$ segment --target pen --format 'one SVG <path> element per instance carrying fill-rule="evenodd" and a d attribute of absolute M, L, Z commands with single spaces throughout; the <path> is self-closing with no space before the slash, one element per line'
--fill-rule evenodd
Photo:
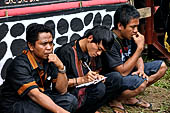
<path fill-rule="evenodd" d="M 85 66 L 87 67 L 89 71 L 92 71 L 89 66 L 88 66 L 86 62 L 84 62 Z M 93 82 L 94 82 L 95 85 L 98 80 L 97 77 Z"/>
<path fill-rule="evenodd" d="M 84 62 L 85 66 L 87 67 L 89 71 L 92 71 L 89 66 L 88 66 L 86 62 Z"/>

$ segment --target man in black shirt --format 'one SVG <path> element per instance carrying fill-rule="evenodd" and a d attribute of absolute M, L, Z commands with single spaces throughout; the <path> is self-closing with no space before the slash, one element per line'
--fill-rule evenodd
<path fill-rule="evenodd" d="M 117 9 L 114 16 L 114 27 L 112 30 L 114 35 L 115 41 L 112 47 L 111 51 L 108 51 L 103 54 L 102 53 L 103 65 L 104 70 L 103 68 L 104 73 L 108 73 L 114 71 L 121 72 L 119 73 L 123 76 L 122 89 L 125 90 L 118 99 L 113 101 L 112 105 L 115 106 L 119 107 L 123 110 L 123 106 L 121 105 L 121 101 L 126 104 L 133 105 L 141 106 L 146 108 L 150 108 L 151 106 L 152 105 L 142 100 L 139 100 L 135 98 L 134 97 L 144 90 L 147 86 L 149 86 L 154 83 L 162 77 L 165 73 L 167 69 L 166 65 L 163 61 L 159 60 L 147 63 L 144 63 L 141 54 L 144 48 L 144 36 L 138 32 L 139 19 L 140 15 L 138 11 L 132 6 L 127 4 Z"/>
<path fill-rule="evenodd" d="M 53 38 L 51 29 L 44 25 L 38 24 L 31 24 L 27 29 L 26 33 L 26 37 L 27 43 L 29 49 L 23 51 L 23 53 L 15 58 L 8 68 L 7 71 L 7 75 L 5 81 L 2 86 L 2 92 L 0 106 L 0 113 L 65 113 L 74 112 L 77 107 L 77 99 L 72 95 L 67 93 L 67 89 L 68 83 L 66 74 L 64 71 L 64 65 L 56 55 L 52 53 L 53 51 Z"/>
<path fill-rule="evenodd" d="M 59 48 L 55 52 L 57 55 L 61 60 L 65 66 L 66 66 L 67 70 L 66 72 L 69 79 L 68 85 L 69 87 L 69 92 L 76 96 L 78 98 L 79 104 L 78 108 L 77 113 L 94 113 L 100 106 L 104 105 L 107 101 L 112 100 L 112 98 L 116 96 L 116 93 L 118 96 L 118 90 L 119 90 L 122 78 L 120 74 L 116 72 L 109 73 L 103 76 L 104 75 L 99 75 L 101 68 L 100 56 L 102 52 L 111 49 L 112 43 L 113 45 L 114 39 L 112 33 L 109 29 L 103 26 L 97 26 L 87 31 L 84 36 L 80 39 L 69 43 Z M 81 87 L 76 87 L 83 84 L 92 82 L 92 81 L 104 78 L 104 76 L 107 77 L 104 83 L 102 82 L 101 82 L 87 86 Z"/>

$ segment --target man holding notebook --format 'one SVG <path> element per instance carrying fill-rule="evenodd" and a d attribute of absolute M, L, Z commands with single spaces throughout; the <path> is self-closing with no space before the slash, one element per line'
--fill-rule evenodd
<path fill-rule="evenodd" d="M 122 80 L 118 72 L 113 72 L 106 75 L 99 75 L 98 73 L 100 72 L 101 68 L 100 58 L 99 58 L 102 52 L 110 49 L 114 41 L 114 39 L 111 31 L 107 28 L 103 26 L 97 26 L 87 31 L 83 37 L 75 41 L 69 43 L 57 49 L 55 52 L 57 55 L 61 60 L 66 67 L 67 71 L 66 72 L 68 79 L 68 90 L 69 92 L 77 97 L 79 102 L 77 113 L 94 113 L 101 106 L 107 102 L 107 101 L 116 96 L 117 93 L 114 93 L 120 88 L 121 80 Z M 101 82 L 100 81 L 101 79 L 105 79 Z M 106 79 L 104 78 L 107 77 Z"/>

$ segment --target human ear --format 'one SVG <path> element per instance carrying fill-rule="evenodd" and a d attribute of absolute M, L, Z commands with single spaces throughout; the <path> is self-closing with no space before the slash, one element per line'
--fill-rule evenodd
<path fill-rule="evenodd" d="M 88 42 L 92 42 L 93 38 L 93 35 L 91 35 L 87 38 Z"/>
<path fill-rule="evenodd" d="M 29 42 L 28 41 L 28 46 L 31 52 L 32 50 L 33 52 L 33 44 Z"/>
<path fill-rule="evenodd" d="M 124 26 L 120 23 L 118 23 L 118 30 L 122 30 Z"/>

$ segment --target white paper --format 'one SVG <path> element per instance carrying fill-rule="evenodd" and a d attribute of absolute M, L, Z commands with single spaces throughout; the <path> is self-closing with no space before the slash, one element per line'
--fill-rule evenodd
<path fill-rule="evenodd" d="M 96 84 L 106 79 L 108 77 L 104 77 L 101 79 L 92 81 L 92 82 L 81 84 L 75 87 L 78 88 L 84 87 L 94 84 Z"/>

